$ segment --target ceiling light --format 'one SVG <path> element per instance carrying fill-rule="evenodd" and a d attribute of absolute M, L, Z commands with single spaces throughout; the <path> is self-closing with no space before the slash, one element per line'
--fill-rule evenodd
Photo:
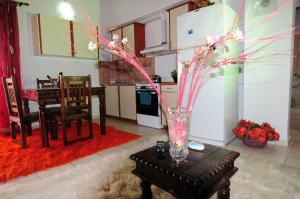
<path fill-rule="evenodd" d="M 58 15 L 63 18 L 67 20 L 73 20 L 75 16 L 74 10 L 71 4 L 65 1 L 61 2 L 58 6 Z"/>

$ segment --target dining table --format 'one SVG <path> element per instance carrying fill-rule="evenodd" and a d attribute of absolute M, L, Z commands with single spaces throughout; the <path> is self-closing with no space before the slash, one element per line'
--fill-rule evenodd
<path fill-rule="evenodd" d="M 47 129 L 46 113 L 46 109 L 47 101 L 56 99 L 60 99 L 60 88 L 43 88 L 41 89 L 27 89 L 22 91 L 22 96 L 24 103 L 24 109 L 25 113 L 30 113 L 29 105 L 29 101 L 33 101 L 38 103 L 39 109 L 39 115 L 40 129 L 42 142 L 42 146 L 47 148 L 50 147 L 48 134 Z M 93 87 L 91 88 L 92 92 L 91 95 L 94 96 L 98 96 L 99 102 L 100 127 L 100 135 L 104 135 L 106 134 L 105 121 L 106 110 L 105 109 L 105 87 L 103 86 L 99 86 L 97 87 Z"/>

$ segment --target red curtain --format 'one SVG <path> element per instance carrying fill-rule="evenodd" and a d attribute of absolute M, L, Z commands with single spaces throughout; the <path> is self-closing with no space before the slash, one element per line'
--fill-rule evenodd
<path fill-rule="evenodd" d="M 2 83 L 2 77 L 7 77 L 13 75 L 15 75 L 20 89 L 21 88 L 20 67 L 20 54 L 19 37 L 19 33 L 17 11 L 17 4 L 9 0 L 0 0 L 0 76 L 1 80 L 0 91 L 0 115 L 1 113 L 0 120 L 0 128 L 5 128 L 9 126 L 9 120 L 7 106 L 5 98 L 5 95 Z"/>

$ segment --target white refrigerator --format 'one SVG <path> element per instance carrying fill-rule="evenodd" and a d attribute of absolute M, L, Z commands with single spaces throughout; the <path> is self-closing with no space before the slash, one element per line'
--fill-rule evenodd
<path fill-rule="evenodd" d="M 219 75 L 216 77 L 207 77 L 202 87 L 201 87 L 192 110 L 190 129 L 190 140 L 197 141 L 220 146 L 223 146 L 233 139 L 232 129 L 235 127 L 238 119 L 238 77 L 239 65 L 229 65 L 223 68 L 223 75 Z M 236 12 L 224 3 L 220 3 L 214 5 L 196 10 L 183 15 L 177 18 L 177 48 L 179 49 L 178 60 L 178 77 L 180 77 L 183 65 L 182 63 L 186 60 L 191 60 L 194 54 L 194 46 L 205 43 L 207 36 L 213 35 L 221 37 L 226 33 L 232 30 L 236 30 L 239 25 L 239 18 Z M 229 52 L 223 51 L 219 52 L 223 56 L 231 57 L 238 54 L 240 50 L 240 45 L 232 44 L 227 46 L 229 47 Z M 184 98 L 184 103 L 187 103 L 187 94 Z M 187 86 L 185 94 L 190 89 Z M 189 84 L 189 77 L 188 79 L 187 84 Z"/>

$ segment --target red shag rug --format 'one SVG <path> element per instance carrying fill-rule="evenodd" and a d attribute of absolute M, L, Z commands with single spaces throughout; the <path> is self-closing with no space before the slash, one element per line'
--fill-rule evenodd
<path fill-rule="evenodd" d="M 33 130 L 33 135 L 27 138 L 28 148 L 22 149 L 20 145 L 13 143 L 10 136 L 0 135 L 0 182 L 2 183 L 20 176 L 25 176 L 32 173 L 65 164 L 69 162 L 115 146 L 121 145 L 137 139 L 142 136 L 122 131 L 109 126 L 106 127 L 106 135 L 99 135 L 99 124 L 93 123 L 93 130 L 94 138 L 85 141 L 81 141 L 65 146 L 63 145 L 62 136 L 62 127 L 59 128 L 58 139 L 54 141 L 50 139 L 50 148 L 42 148 L 39 128 Z M 68 134 L 71 138 L 76 136 L 76 122 L 68 130 Z M 82 136 L 87 135 L 88 131 L 88 122 L 82 122 Z"/>

